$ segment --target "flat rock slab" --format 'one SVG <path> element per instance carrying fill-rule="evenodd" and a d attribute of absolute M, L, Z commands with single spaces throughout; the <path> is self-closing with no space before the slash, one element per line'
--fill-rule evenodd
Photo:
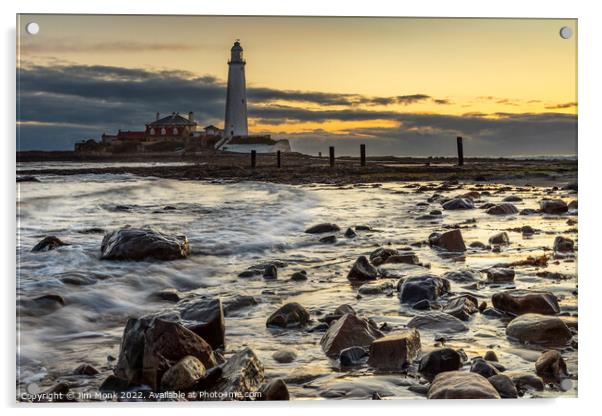
<path fill-rule="evenodd" d="M 500 395 L 490 382 L 481 375 L 474 373 L 458 371 L 451 371 L 438 374 L 433 381 L 428 391 L 427 399 L 500 399 Z"/>
<path fill-rule="evenodd" d="M 420 335 L 415 328 L 410 330 L 402 331 L 374 340 L 370 346 L 368 365 L 377 369 L 390 370 L 400 370 L 407 364 L 412 362 L 416 357 L 421 348 Z"/>
<path fill-rule="evenodd" d="M 164 234 L 151 228 L 135 228 L 125 227 L 108 233 L 104 237 L 101 244 L 101 259 L 108 260 L 144 260 L 148 259 L 163 260 L 173 260 L 187 257 L 189 253 L 189 245 L 186 236 L 177 236 Z"/>
<path fill-rule="evenodd" d="M 439 332 L 449 333 L 466 331 L 468 328 L 462 321 L 455 317 L 446 313 L 436 311 L 432 311 L 428 313 L 415 316 L 408 322 L 407 326 L 413 328 L 431 330 L 435 330 Z"/>
<path fill-rule="evenodd" d="M 506 329 L 507 336 L 524 343 L 548 344 L 557 345 L 565 345 L 572 337 L 572 333 L 565 323 L 560 318 L 556 317 L 532 313 L 528 313 L 517 317 L 509 323 Z"/>

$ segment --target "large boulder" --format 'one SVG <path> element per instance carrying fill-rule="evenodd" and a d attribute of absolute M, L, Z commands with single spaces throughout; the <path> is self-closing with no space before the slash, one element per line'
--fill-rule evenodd
<path fill-rule="evenodd" d="M 183 358 L 190 355 L 198 359 L 206 369 L 214 367 L 217 363 L 211 346 L 200 337 L 177 322 L 168 321 L 163 319 L 150 318 L 129 319 L 124 330 L 118 361 L 114 371 L 117 377 L 128 381 L 128 385 L 135 385 L 146 384 L 155 389 L 159 387 L 161 378 L 166 371 Z"/>
<path fill-rule="evenodd" d="M 447 371 L 439 374 L 435 377 L 428 390 L 428 399 L 499 399 L 500 395 L 497 391 L 487 379 L 480 375 L 475 373 L 458 371 Z"/>
<path fill-rule="evenodd" d="M 442 204 L 443 209 L 448 210 L 457 210 L 474 209 L 474 202 L 469 198 L 455 198 L 450 200 L 449 200 Z"/>
<path fill-rule="evenodd" d="M 338 225 L 329 223 L 323 223 L 312 226 L 305 230 L 305 233 L 316 234 L 327 233 L 332 232 L 336 232 L 340 231 L 340 227 Z"/>
<path fill-rule="evenodd" d="M 497 309 L 513 315 L 521 315 L 529 313 L 535 313 L 545 315 L 557 315 L 560 311 L 559 305 L 556 297 L 553 293 L 546 291 L 517 289 L 495 293 L 492 297 L 492 304 Z"/>
<path fill-rule="evenodd" d="M 462 295 L 457 297 L 456 297 L 449 300 L 448 304 L 444 307 L 443 312 L 447 313 L 463 321 L 468 321 L 472 315 L 479 311 L 478 306 L 478 300 L 474 296 L 470 295 Z"/>
<path fill-rule="evenodd" d="M 164 234 L 151 228 L 132 228 L 128 226 L 108 233 L 104 237 L 101 244 L 101 259 L 110 260 L 143 260 L 147 259 L 166 260 L 173 260 L 187 257 L 189 253 L 189 246 L 187 237 Z"/>
<path fill-rule="evenodd" d="M 266 325 L 268 326 L 275 326 L 284 328 L 299 327 L 308 323 L 310 319 L 310 315 L 303 306 L 296 302 L 292 302 L 284 305 L 270 315 L 267 320 Z"/>
<path fill-rule="evenodd" d="M 551 378 L 558 380 L 562 380 L 568 376 L 566 364 L 560 353 L 556 350 L 547 350 L 537 360 L 535 364 L 536 374 L 542 377 Z"/>
<path fill-rule="evenodd" d="M 407 324 L 408 327 L 413 328 L 438 331 L 438 332 L 447 333 L 460 332 L 468 330 L 468 327 L 459 319 L 449 314 L 437 311 L 432 311 L 427 313 L 414 316 Z"/>
<path fill-rule="evenodd" d="M 557 199 L 545 199 L 540 202 L 540 209 L 543 213 L 556 215 L 566 213 L 568 210 L 568 205 L 564 201 Z"/>
<path fill-rule="evenodd" d="M 205 367 L 196 357 L 190 356 L 186 356 L 165 372 L 161 379 L 161 390 L 174 391 L 184 391 L 192 388 L 205 374 Z"/>
<path fill-rule="evenodd" d="M 437 349 L 426 354 L 421 358 L 419 365 L 419 371 L 426 379 L 431 380 L 438 374 L 443 372 L 459 370 L 462 366 L 462 357 L 456 350 L 449 348 L 440 348 L 442 349 Z"/>
<path fill-rule="evenodd" d="M 237 352 L 229 358 L 223 366 L 219 377 L 209 388 L 209 393 L 218 393 L 210 396 L 210 399 L 225 400 L 245 400 L 247 394 L 258 391 L 264 382 L 264 366 L 255 354 L 251 348 L 247 347 L 242 350 Z"/>
<path fill-rule="evenodd" d="M 429 300 L 433 301 L 438 299 L 442 295 L 450 291 L 450 284 L 448 280 L 443 278 L 428 274 L 426 275 L 410 277 L 404 280 L 399 290 L 399 298 L 402 303 L 409 303 L 413 304 L 422 300 Z"/>
<path fill-rule="evenodd" d="M 203 299 L 189 303 L 184 307 L 180 313 L 181 318 L 186 321 L 193 321 L 185 326 L 204 339 L 214 349 L 225 348 L 225 330 L 224 309 L 221 299 Z"/>
<path fill-rule="evenodd" d="M 365 256 L 360 256 L 355 262 L 348 274 L 347 279 L 353 282 L 363 281 L 370 280 L 375 280 L 378 276 L 378 272 L 375 267 L 373 267 Z"/>
<path fill-rule="evenodd" d="M 493 206 L 487 209 L 486 213 L 490 215 L 510 215 L 515 214 L 519 212 L 518 210 L 513 204 L 509 203 L 502 203 Z"/>
<path fill-rule="evenodd" d="M 61 240 L 55 236 L 47 236 L 40 241 L 33 247 L 31 251 L 34 252 L 48 251 L 53 250 L 61 246 L 69 245 Z"/>
<path fill-rule="evenodd" d="M 455 229 L 442 233 L 434 233 L 429 236 L 429 244 L 444 250 L 454 252 L 462 252 L 466 251 L 466 247 L 460 229 Z"/>
<path fill-rule="evenodd" d="M 572 337 L 572 333 L 564 321 L 557 317 L 531 313 L 528 313 L 517 317 L 509 323 L 506 329 L 507 336 L 524 343 L 560 345 L 565 345 Z"/>
<path fill-rule="evenodd" d="M 556 236 L 553 245 L 553 250 L 558 253 L 574 252 L 574 242 L 572 239 L 563 237 L 561 236 Z"/>
<path fill-rule="evenodd" d="M 420 335 L 416 329 L 411 329 L 396 333 L 374 340 L 370 346 L 368 365 L 375 368 L 383 370 L 400 370 L 407 364 L 412 362 L 416 357 L 421 348 Z"/>
<path fill-rule="evenodd" d="M 332 324 L 323 336 L 320 341 L 321 346 L 326 355 L 332 358 L 337 358 L 342 350 L 355 346 L 367 347 L 376 339 L 384 336 L 382 332 L 372 322 L 358 317 L 352 314 L 346 314 Z"/>

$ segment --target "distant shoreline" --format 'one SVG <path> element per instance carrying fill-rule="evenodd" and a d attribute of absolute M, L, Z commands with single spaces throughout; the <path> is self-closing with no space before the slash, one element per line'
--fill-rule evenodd
<path fill-rule="evenodd" d="M 291 184 L 326 183 L 342 184 L 438 180 L 491 181 L 519 181 L 527 183 L 565 183 L 577 181 L 577 160 L 565 159 L 548 160 L 544 159 L 474 158 L 465 158 L 465 166 L 456 166 L 457 158 L 367 157 L 367 166 L 361 166 L 358 157 L 338 157 L 334 168 L 329 166 L 329 158 L 305 155 L 297 153 L 282 153 L 282 168 L 276 167 L 276 156 L 272 154 L 257 154 L 257 167 L 251 169 L 251 157 L 245 154 L 221 153 L 190 156 L 172 156 L 150 157 L 143 155 L 136 157 L 113 157 L 85 155 L 75 156 L 73 152 L 61 152 L 57 154 L 45 154 L 41 152 L 22 152 L 17 154 L 17 162 L 47 162 L 51 161 L 94 162 L 187 162 L 191 164 L 179 166 L 130 166 L 38 169 L 19 170 L 19 176 L 32 175 L 123 174 L 189 180 L 260 181 Z"/>

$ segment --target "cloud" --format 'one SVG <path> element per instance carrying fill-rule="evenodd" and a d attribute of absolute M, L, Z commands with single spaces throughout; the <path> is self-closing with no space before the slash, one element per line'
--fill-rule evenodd
<path fill-rule="evenodd" d="M 575 154 L 577 116 L 552 112 L 540 114 L 525 113 L 521 114 L 506 113 L 486 114 L 474 112 L 461 115 L 427 114 L 395 109 L 392 104 L 409 106 L 417 103 L 430 101 L 442 105 L 450 104 L 449 99 L 438 99 L 426 94 L 415 94 L 386 97 L 372 97 L 361 95 L 273 89 L 262 87 L 249 87 L 249 116 L 255 124 L 275 127 L 267 131 L 277 138 L 290 138 L 297 150 L 317 153 L 326 143 L 337 144 L 339 154 L 355 154 L 358 141 L 369 141 L 370 154 L 429 155 L 451 155 L 455 152 L 454 141 L 457 134 L 466 138 L 465 150 L 467 155 L 558 154 Z M 26 64 L 19 69 L 17 111 L 18 125 L 18 150 L 37 149 L 48 150 L 71 149 L 76 140 L 99 137 L 102 133 L 122 130 L 139 130 L 159 112 L 164 113 L 193 111 L 199 123 L 219 125 L 223 123 L 226 87 L 224 81 L 212 76 L 200 76 L 184 71 L 158 71 L 97 65 L 65 65 L 43 66 Z M 394 127 L 352 128 L 335 133 L 319 129 L 294 134 L 276 133 L 279 125 L 290 124 L 363 121 L 367 125 L 379 125 L 378 120 L 389 120 Z M 315 105 L 303 106 L 298 103 L 310 103 Z"/>
<path fill-rule="evenodd" d="M 55 54 L 68 53 L 88 53 L 93 52 L 94 54 L 103 53 L 123 53 L 160 52 L 179 52 L 190 51 L 209 48 L 205 45 L 178 43 L 163 43 L 122 41 L 118 42 L 100 42 L 72 41 L 64 39 L 53 39 L 46 42 L 23 42 L 21 47 L 29 53 L 51 53 Z"/>
<path fill-rule="evenodd" d="M 567 103 L 555 104 L 553 105 L 545 106 L 546 109 L 565 109 L 577 107 L 577 103 L 575 102 L 569 102 Z"/>

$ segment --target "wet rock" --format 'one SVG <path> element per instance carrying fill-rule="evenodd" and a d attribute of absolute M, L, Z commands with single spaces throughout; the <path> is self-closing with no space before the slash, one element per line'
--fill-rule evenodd
<path fill-rule="evenodd" d="M 413 253 L 399 253 L 401 254 L 391 256 L 386 259 L 385 264 L 400 264 L 419 265 L 420 263 L 418 257 Z"/>
<path fill-rule="evenodd" d="M 160 300 L 160 301 L 177 302 L 181 300 L 180 295 L 178 291 L 174 288 L 166 288 L 159 291 L 152 293 L 150 296 L 151 299 Z"/>
<path fill-rule="evenodd" d="M 68 245 L 70 244 L 65 243 L 58 238 L 54 236 L 47 236 L 36 244 L 31 251 L 34 252 L 48 251 L 53 250 L 59 247 Z"/>
<path fill-rule="evenodd" d="M 501 232 L 494 235 L 489 238 L 489 244 L 494 245 L 509 245 L 510 243 L 509 237 L 507 233 L 508 232 Z"/>
<path fill-rule="evenodd" d="M 348 228 L 344 234 L 346 238 L 355 238 L 357 236 L 356 232 L 351 228 Z"/>
<path fill-rule="evenodd" d="M 62 283 L 70 285 L 79 286 L 83 286 L 95 284 L 98 280 L 94 277 L 90 276 L 86 273 L 74 272 L 69 272 L 60 275 L 59 279 Z"/>
<path fill-rule="evenodd" d="M 294 361 L 297 357 L 297 355 L 296 351 L 290 349 L 286 349 L 284 350 L 276 351 L 272 356 L 272 357 L 276 362 L 281 363 L 290 363 Z"/>
<path fill-rule="evenodd" d="M 428 214 L 424 214 L 417 217 L 416 216 L 416 220 L 423 221 L 429 221 L 438 220 L 439 218 L 439 217 Z"/>
<path fill-rule="evenodd" d="M 535 215 L 540 213 L 540 211 L 535 209 L 527 208 L 520 210 L 519 215 L 526 216 L 531 215 Z"/>
<path fill-rule="evenodd" d="M 210 392 L 219 392 L 222 400 L 245 400 L 245 393 L 255 392 L 260 388 L 264 381 L 264 367 L 251 348 L 247 347 L 231 356 L 222 367 L 221 373 L 218 379 L 209 389 Z"/>
<path fill-rule="evenodd" d="M 544 391 L 544 384 L 543 380 L 535 375 L 523 372 L 512 372 L 507 374 L 511 379 L 515 386 L 517 390 L 521 395 L 525 392 L 531 390 L 540 391 Z"/>
<path fill-rule="evenodd" d="M 234 297 L 223 302 L 223 306 L 224 316 L 228 316 L 233 313 L 237 311 L 248 307 L 257 305 L 259 303 L 255 297 L 247 295 L 238 295 Z"/>
<path fill-rule="evenodd" d="M 502 203 L 489 208 L 486 211 L 487 214 L 492 215 L 510 215 L 518 213 L 518 210 L 513 204 L 509 203 Z"/>
<path fill-rule="evenodd" d="M 307 330 L 307 332 L 313 333 L 314 332 L 325 332 L 328 330 L 329 326 L 329 324 L 324 322 L 322 322 Z"/>
<path fill-rule="evenodd" d="M 307 272 L 304 270 L 293 273 L 291 276 L 291 280 L 296 281 L 304 281 L 308 280 Z"/>
<path fill-rule="evenodd" d="M 164 234 L 151 228 L 135 228 L 125 227 L 108 233 L 104 237 L 101 244 L 101 259 L 108 260 L 143 260 L 147 259 L 164 260 L 173 260 L 187 257 L 189 253 L 189 245 L 186 236 L 177 236 Z"/>
<path fill-rule="evenodd" d="M 494 351 L 490 350 L 489 350 L 485 353 L 483 358 L 488 361 L 497 362 L 498 362 L 498 358 L 496 353 Z"/>
<path fill-rule="evenodd" d="M 543 291 L 519 289 L 515 289 L 496 293 L 492 296 L 492 302 L 494 307 L 500 310 L 513 315 L 521 315 L 529 313 L 535 313 L 545 315 L 557 315 L 560 311 L 559 305 L 556 296 L 552 293 L 547 291 Z"/>
<path fill-rule="evenodd" d="M 389 282 L 376 284 L 371 282 L 372 283 L 365 283 L 358 289 L 358 293 L 362 295 L 377 295 L 393 291 L 393 285 Z"/>
<path fill-rule="evenodd" d="M 511 378 L 504 374 L 498 374 L 492 376 L 488 378 L 488 380 L 498 392 L 502 399 L 507 398 L 518 398 L 518 393 L 514 383 Z"/>
<path fill-rule="evenodd" d="M 563 201 L 559 199 L 545 199 L 540 202 L 540 209 L 543 213 L 557 215 L 565 213 L 568 211 L 568 205 Z"/>
<path fill-rule="evenodd" d="M 474 209 L 474 204 L 472 200 L 468 198 L 454 198 L 442 204 L 442 208 L 446 210 L 457 210 Z"/>
<path fill-rule="evenodd" d="M 24 175 L 26 176 L 18 176 L 16 177 L 16 181 L 17 183 L 24 182 L 41 182 L 39 179 L 34 176 Z"/>
<path fill-rule="evenodd" d="M 188 321 L 193 321 L 193 325 L 186 325 L 190 330 L 205 340 L 214 349 L 225 348 L 225 328 L 224 309 L 221 299 L 203 299 L 192 302 L 185 306 L 180 313 L 182 319 Z"/>
<path fill-rule="evenodd" d="M 342 366 L 347 367 L 354 366 L 360 364 L 367 355 L 368 357 L 368 353 L 364 347 L 354 346 L 352 347 L 346 348 L 341 351 L 339 355 L 339 361 Z"/>
<path fill-rule="evenodd" d="M 92 376 L 98 374 L 99 374 L 99 372 L 96 368 L 91 365 L 87 364 L 82 364 L 76 368 L 73 372 L 74 374 L 79 375 Z"/>
<path fill-rule="evenodd" d="M 370 231 L 372 230 L 371 227 L 370 227 L 366 225 L 357 225 L 356 227 L 355 225 L 355 230 L 358 231 Z"/>
<path fill-rule="evenodd" d="M 468 330 L 468 328 L 462 321 L 455 317 L 446 313 L 436 311 L 432 311 L 424 314 L 417 315 L 410 320 L 407 325 L 408 327 L 413 328 L 429 330 L 433 330 L 444 333 L 462 332 Z"/>
<path fill-rule="evenodd" d="M 481 358 L 476 358 L 472 361 L 470 371 L 474 373 L 477 373 L 481 375 L 486 378 L 499 374 L 498 369 L 493 365 L 487 361 Z"/>
<path fill-rule="evenodd" d="M 510 283 L 514 282 L 515 272 L 512 268 L 500 268 L 494 267 L 488 269 L 485 271 L 487 278 L 487 283 L 494 283 L 498 284 L 503 283 Z"/>
<path fill-rule="evenodd" d="M 566 364 L 560 353 L 555 350 L 547 350 L 537 360 L 535 364 L 536 374 L 542 377 L 552 378 L 556 380 L 561 380 L 567 377 L 568 375 Z"/>
<path fill-rule="evenodd" d="M 578 210 L 578 202 L 577 200 L 573 200 L 569 202 L 568 207 L 569 210 L 572 211 Z"/>
<path fill-rule="evenodd" d="M 524 236 L 528 235 L 532 235 L 535 234 L 535 230 L 530 226 L 526 225 L 522 227 L 521 228 L 521 232 Z"/>
<path fill-rule="evenodd" d="M 502 318 L 506 316 L 505 313 L 495 308 L 486 308 L 480 312 L 485 316 L 492 318 Z"/>
<path fill-rule="evenodd" d="M 454 229 L 441 234 L 437 233 L 430 234 L 428 241 L 431 246 L 435 246 L 441 249 L 454 252 L 462 252 L 466 251 L 466 247 L 460 229 Z"/>
<path fill-rule="evenodd" d="M 337 242 L 337 237 L 334 235 L 328 235 L 330 236 L 326 236 L 319 239 L 319 242 L 326 244 L 333 244 Z"/>
<path fill-rule="evenodd" d="M 510 322 L 506 329 L 507 336 L 524 343 L 564 345 L 572 338 L 572 333 L 565 323 L 559 318 L 540 314 L 528 313 L 517 317 Z"/>
<path fill-rule="evenodd" d="M 385 263 L 389 257 L 399 255 L 399 251 L 392 248 L 388 248 L 380 247 L 375 250 L 370 254 L 369 258 L 371 263 L 375 266 L 379 266 Z"/>
<path fill-rule="evenodd" d="M 286 383 L 281 379 L 276 379 L 261 386 L 259 390 L 261 394 L 257 400 L 264 401 L 286 401 L 290 400 L 290 395 Z"/>
<path fill-rule="evenodd" d="M 478 275 L 474 272 L 465 268 L 464 270 L 460 270 L 447 272 L 441 276 L 445 279 L 460 283 L 473 282 L 478 280 Z"/>
<path fill-rule="evenodd" d="M 376 268 L 371 265 L 368 260 L 365 256 L 360 256 L 356 261 L 347 275 L 347 279 L 353 282 L 369 280 L 373 280 L 377 279 L 378 275 Z"/>
<path fill-rule="evenodd" d="M 478 374 L 474 373 L 458 371 L 449 371 L 438 374 L 432 382 L 427 395 L 428 399 L 500 399 L 499 394 L 487 379 Z"/>
<path fill-rule="evenodd" d="M 462 366 L 462 357 L 456 350 L 449 348 L 444 348 L 440 349 L 437 349 L 426 354 L 421 358 L 419 365 L 419 371 L 427 380 L 431 381 L 437 374 L 448 371 L 454 371 L 459 370 Z"/>
<path fill-rule="evenodd" d="M 205 368 L 202 362 L 195 357 L 191 356 L 186 356 L 171 367 L 164 373 L 161 379 L 161 389 L 165 391 L 184 391 L 192 388 L 205 374 Z"/>
<path fill-rule="evenodd" d="M 271 280 L 276 279 L 278 274 L 276 266 L 272 264 L 266 266 L 263 272 L 263 278 Z"/>
<path fill-rule="evenodd" d="M 556 252 L 564 253 L 569 252 L 574 252 L 574 242 L 572 239 L 563 237 L 561 236 L 557 236 L 554 241 L 553 246 L 553 250 Z"/>
<path fill-rule="evenodd" d="M 292 302 L 284 305 L 274 312 L 267 320 L 266 325 L 269 326 L 274 326 L 284 328 L 299 327 L 308 323 L 310 319 L 309 313 L 307 311 L 303 306 L 296 302 Z"/>
<path fill-rule="evenodd" d="M 428 300 L 424 299 L 420 301 L 419 301 L 412 305 L 412 308 L 416 310 L 429 310 L 433 309 L 431 304 Z"/>
<path fill-rule="evenodd" d="M 431 211 L 430 211 L 429 215 L 434 216 L 442 216 L 442 211 L 438 210 L 433 210 Z"/>
<path fill-rule="evenodd" d="M 29 299 L 18 299 L 19 313 L 30 316 L 41 316 L 50 314 L 60 309 L 65 306 L 65 301 L 63 297 L 57 294 L 47 294 Z"/>
<path fill-rule="evenodd" d="M 106 378 L 100 386 L 99 389 L 100 392 L 111 393 L 115 393 L 122 392 L 127 390 L 129 386 L 128 380 L 120 378 L 116 376 L 111 374 Z"/>
<path fill-rule="evenodd" d="M 332 232 L 336 232 L 340 231 L 340 229 L 338 225 L 329 223 L 321 223 L 323 224 L 318 224 L 311 227 L 305 230 L 305 233 L 316 234 L 327 233 Z"/>
<path fill-rule="evenodd" d="M 521 202 L 523 199 L 520 197 L 516 195 L 511 195 L 504 198 L 503 197 L 503 202 Z"/>
<path fill-rule="evenodd" d="M 263 273 L 262 271 L 255 269 L 248 269 L 238 274 L 238 277 L 243 278 L 249 278 L 254 277 L 260 275 L 264 274 Z"/>
<path fill-rule="evenodd" d="M 370 346 L 368 365 L 374 368 L 382 370 L 400 370 L 407 364 L 411 363 L 416 357 L 421 348 L 420 333 L 415 329 L 411 329 L 394 333 L 378 339 L 374 340 Z"/>
<path fill-rule="evenodd" d="M 451 299 L 445 307 L 444 306 L 443 312 L 447 313 L 463 321 L 467 321 L 470 319 L 471 315 L 476 313 L 479 311 L 478 306 L 478 300 L 474 296 L 468 295 L 464 295 Z"/>
<path fill-rule="evenodd" d="M 432 275 L 423 275 L 421 276 L 413 276 L 404 280 L 400 288 L 400 292 L 399 296 L 401 303 L 409 303 L 413 304 L 422 300 L 429 300 L 433 301 L 438 299 L 442 295 L 450 291 L 450 284 L 448 280 Z"/>
<path fill-rule="evenodd" d="M 355 346 L 367 347 L 376 339 L 385 335 L 372 323 L 367 320 L 363 319 L 351 314 L 346 314 L 331 325 L 320 341 L 321 346 L 326 355 L 332 358 L 337 358 L 343 349 Z"/>
<path fill-rule="evenodd" d="M 193 332 L 178 323 L 150 317 L 140 318 L 141 319 L 130 318 L 126 325 L 122 339 L 118 361 L 115 370 L 115 374 L 118 378 L 126 380 L 129 385 L 137 385 L 146 384 L 154 389 L 158 387 L 163 373 L 180 360 L 189 355 L 193 356 L 199 359 L 207 369 L 214 367 L 217 363 L 210 345 Z"/>
<path fill-rule="evenodd" d="M 478 207 L 479 209 L 484 210 L 488 209 L 495 206 L 496 204 L 489 202 L 484 204 L 483 204 Z"/>

